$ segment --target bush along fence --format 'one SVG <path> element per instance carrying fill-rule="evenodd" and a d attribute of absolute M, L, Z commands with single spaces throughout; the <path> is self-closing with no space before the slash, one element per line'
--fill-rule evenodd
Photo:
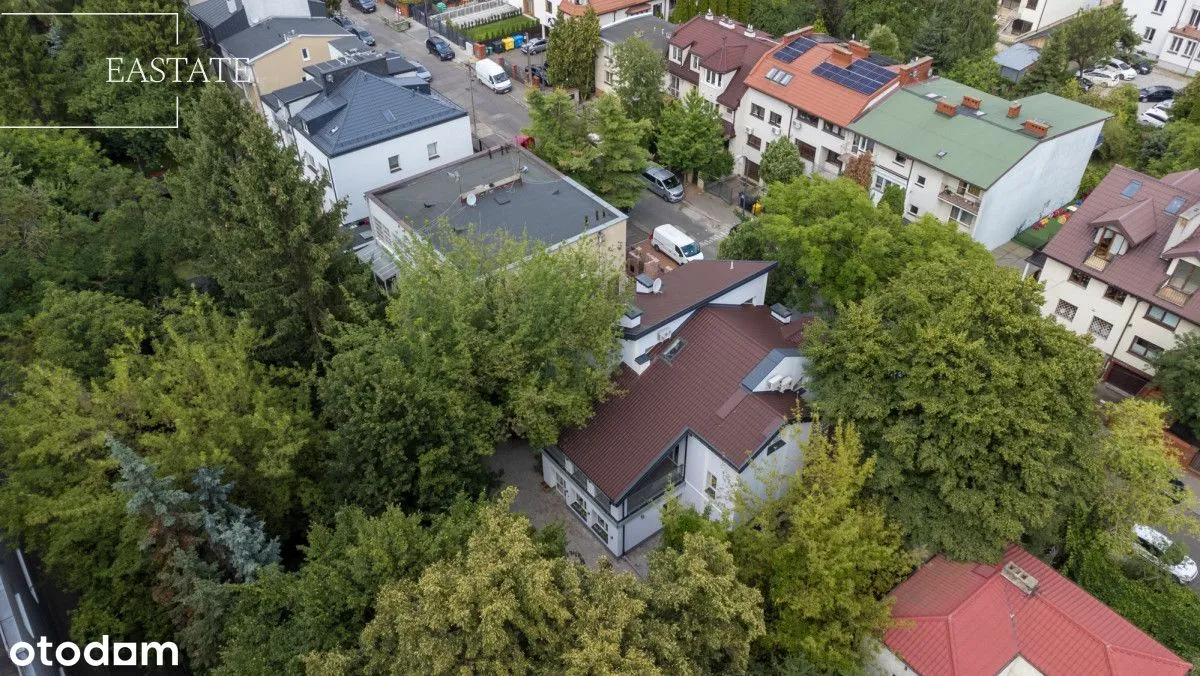
<path fill-rule="evenodd" d="M 437 13 L 433 9 L 427 14 L 424 6 L 416 4 L 409 5 L 411 17 L 459 46 L 464 46 L 468 42 L 486 45 L 487 53 L 499 53 L 520 46 L 524 40 L 524 33 L 534 31 L 540 25 L 536 19 L 521 14 L 519 10 L 501 0 L 490 0 L 476 5 L 467 5 L 447 12 Z"/>

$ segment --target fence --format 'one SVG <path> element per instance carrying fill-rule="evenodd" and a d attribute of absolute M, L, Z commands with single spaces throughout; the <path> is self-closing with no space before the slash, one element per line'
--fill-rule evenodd
<path fill-rule="evenodd" d="M 718 197 L 729 204 L 738 206 L 744 210 L 748 210 L 750 205 L 757 201 L 760 193 L 759 186 L 754 182 L 736 174 L 717 180 L 705 182 L 705 191 Z M 745 195 L 745 204 L 742 203 L 742 195 Z"/>
<path fill-rule="evenodd" d="M 433 30 L 461 48 L 471 41 L 464 35 L 453 29 L 442 17 L 447 13 L 439 14 L 431 12 L 427 15 L 425 6 L 415 4 L 410 6 L 410 12 L 412 19 Z"/>

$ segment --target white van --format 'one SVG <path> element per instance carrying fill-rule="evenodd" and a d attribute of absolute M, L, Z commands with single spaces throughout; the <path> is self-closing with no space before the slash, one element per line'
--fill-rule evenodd
<path fill-rule="evenodd" d="M 690 237 L 674 226 L 669 224 L 664 224 L 655 228 L 651 235 L 651 242 L 653 246 L 681 265 L 694 260 L 703 260 L 704 256 L 695 240 Z"/>
<path fill-rule="evenodd" d="M 500 65 L 489 59 L 482 59 L 476 62 L 475 71 L 477 77 L 483 84 L 496 93 L 506 93 L 512 91 L 512 84 L 511 80 Z"/>

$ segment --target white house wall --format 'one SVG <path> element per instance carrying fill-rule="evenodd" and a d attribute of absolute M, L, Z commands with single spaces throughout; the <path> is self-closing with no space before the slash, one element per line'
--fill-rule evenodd
<path fill-rule="evenodd" d="M 322 164 L 329 166 L 333 183 L 326 192 L 326 209 L 331 209 L 337 199 L 348 198 L 348 205 L 343 221 L 354 222 L 366 218 L 369 212 L 364 193 L 387 184 L 403 180 L 426 171 L 465 158 L 473 153 L 469 118 L 465 116 L 439 125 L 401 136 L 332 158 L 327 158 L 302 134 L 296 133 L 297 150 L 302 158 L 307 151 Z M 401 170 L 396 173 L 389 170 L 388 158 L 395 155 L 400 156 Z M 437 142 L 439 156 L 431 161 L 427 155 L 427 144 Z"/>
<path fill-rule="evenodd" d="M 734 170 L 745 176 L 745 159 L 761 166 L 761 153 L 768 143 L 783 135 L 794 142 L 798 140 L 816 148 L 815 162 L 803 159 L 806 173 L 815 172 L 834 178 L 839 173 L 836 166 L 826 164 L 826 150 L 830 150 L 839 155 L 848 151 L 853 132 L 844 129 L 842 138 L 823 130 L 819 118 L 817 127 L 802 121 L 790 105 L 750 87 L 743 96 L 742 103 L 737 109 L 735 119 L 735 136 L 730 148 L 737 163 Z M 769 122 L 772 111 L 781 115 L 780 132 L 778 136 Z M 751 133 L 761 139 L 761 150 L 749 147 L 748 138 Z M 753 105 L 761 106 L 764 110 L 763 120 L 749 114 Z"/>

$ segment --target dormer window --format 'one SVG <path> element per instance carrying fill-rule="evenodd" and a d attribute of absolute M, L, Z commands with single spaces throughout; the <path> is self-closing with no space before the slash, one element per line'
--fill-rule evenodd
<path fill-rule="evenodd" d="M 670 57 L 671 61 L 678 63 L 683 63 L 683 51 L 681 47 L 677 46 L 671 46 L 670 53 Z"/>
<path fill-rule="evenodd" d="M 1127 247 L 1127 243 L 1123 235 L 1111 228 L 1102 228 L 1097 233 L 1095 240 L 1096 246 L 1091 255 L 1083 264 L 1097 270 L 1103 270 L 1114 256 L 1124 253 Z"/>
<path fill-rule="evenodd" d="M 719 87 L 722 85 L 723 75 L 707 69 L 704 70 L 706 83 L 715 87 Z"/>
<path fill-rule="evenodd" d="M 1167 286 L 1189 296 L 1197 291 L 1200 287 L 1200 267 L 1181 260 L 1176 263 L 1175 270 L 1168 279 Z"/>
<path fill-rule="evenodd" d="M 700 68 L 700 57 L 693 54 L 691 57 L 691 69 L 695 71 L 699 72 Z"/>

